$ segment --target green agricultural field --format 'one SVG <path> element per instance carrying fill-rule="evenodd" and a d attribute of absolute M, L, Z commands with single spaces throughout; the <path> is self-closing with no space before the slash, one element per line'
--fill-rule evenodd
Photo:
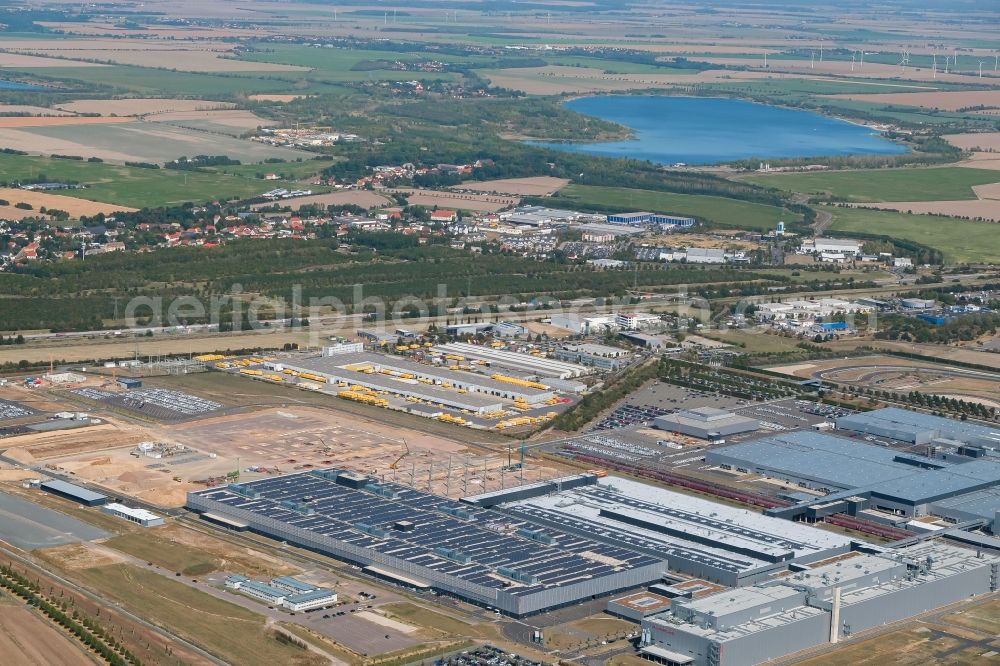
<path fill-rule="evenodd" d="M 253 196 L 273 188 L 270 183 L 252 178 L 214 173 L 190 172 L 159 169 L 150 169 L 40 157 L 0 154 L 0 173 L 4 181 L 13 182 L 44 177 L 45 180 L 74 182 L 87 185 L 86 189 L 68 190 L 60 194 L 96 201 L 120 204 L 137 208 L 179 204 L 186 202 L 200 202 L 237 197 L 243 198 Z"/>
<path fill-rule="evenodd" d="M 262 50 L 246 54 L 242 59 L 247 61 L 286 64 L 314 68 L 308 76 L 310 80 L 326 82 L 349 82 L 373 80 L 396 80 L 417 78 L 423 80 L 453 80 L 457 78 L 455 74 L 440 72 L 406 72 L 389 69 L 368 69 L 363 64 L 375 61 L 397 61 L 412 62 L 433 59 L 433 54 L 404 53 L 392 51 L 362 50 L 331 48 L 317 48 L 308 46 L 267 44 L 260 46 Z M 446 60 L 453 62 L 464 59 L 449 56 Z"/>
<path fill-rule="evenodd" d="M 287 180 L 303 180 L 314 176 L 341 158 L 332 157 L 323 160 L 306 158 L 301 161 L 295 161 L 233 165 L 229 165 L 214 167 L 210 170 L 218 173 L 239 176 L 245 178 L 257 179 L 264 174 L 272 172 Z"/>
<path fill-rule="evenodd" d="M 971 187 L 1000 181 L 1000 172 L 983 169 L 971 169 L 959 167 L 943 167 L 939 168 L 912 168 L 838 171 L 811 173 L 783 173 L 748 177 L 743 179 L 757 184 L 802 193 L 817 194 L 861 202 L 915 201 L 966 200 L 977 199 Z"/>
<path fill-rule="evenodd" d="M 997 232 L 998 224 L 990 222 L 974 221 L 942 216 L 919 215 L 854 208 L 822 207 L 833 215 L 833 221 L 828 228 L 836 231 L 879 234 L 914 241 L 937 249 L 944 253 L 946 261 L 953 263 L 995 262 L 1000 253 L 1000 236 Z"/>
<path fill-rule="evenodd" d="M 592 206 L 617 208 L 623 211 L 640 210 L 697 217 L 727 227 L 764 230 L 773 228 L 779 220 L 788 223 L 801 221 L 801 216 L 785 209 L 763 204 L 715 196 L 678 194 L 646 190 L 615 187 L 591 186 L 571 184 L 558 192 L 552 203 L 569 207 L 578 206 L 583 207 Z"/>
<path fill-rule="evenodd" d="M 698 70 L 693 69 L 669 67 L 669 63 L 665 63 L 661 66 L 602 58 L 579 56 L 542 56 L 550 65 L 571 66 L 586 68 L 593 68 L 621 74 L 696 74 Z"/>

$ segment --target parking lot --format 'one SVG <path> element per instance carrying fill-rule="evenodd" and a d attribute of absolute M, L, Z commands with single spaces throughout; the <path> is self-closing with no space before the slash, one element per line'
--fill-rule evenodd
<path fill-rule="evenodd" d="M 71 391 L 84 398 L 116 407 L 163 421 L 179 421 L 189 418 L 211 414 L 225 408 L 220 403 L 176 390 L 159 388 L 140 388 L 122 392 L 114 392 L 90 388 L 79 388 Z"/>
<path fill-rule="evenodd" d="M 657 417 L 672 411 L 665 408 L 626 404 L 615 409 L 592 428 L 593 432 L 616 429 L 634 425 L 651 423 Z"/>
<path fill-rule="evenodd" d="M 36 414 L 36 411 L 18 403 L 4 400 L 0 400 L 0 420 L 16 419 Z"/>
<path fill-rule="evenodd" d="M 626 402 L 630 405 L 664 409 L 669 412 L 681 409 L 689 409 L 708 406 L 723 409 L 732 409 L 748 405 L 749 401 L 717 393 L 697 390 L 662 382 L 656 381 L 631 395 Z"/>
<path fill-rule="evenodd" d="M 808 401 L 789 398 L 784 400 L 748 406 L 735 410 L 737 414 L 759 420 L 764 430 L 775 432 L 811 428 L 817 424 L 829 421 L 834 421 L 837 417 L 849 414 L 850 410 L 828 405 L 823 405 Z M 755 433 L 756 437 L 762 433 Z"/>
<path fill-rule="evenodd" d="M 459 653 L 435 662 L 439 666 L 542 666 L 541 662 L 536 662 L 513 653 L 508 653 L 491 645 L 487 645 Z"/>

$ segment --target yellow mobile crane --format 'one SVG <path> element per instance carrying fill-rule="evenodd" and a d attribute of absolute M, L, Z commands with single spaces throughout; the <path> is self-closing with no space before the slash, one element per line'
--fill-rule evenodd
<path fill-rule="evenodd" d="M 410 453 L 406 440 L 402 439 L 404 450 L 402 454 L 389 466 L 389 469 L 393 470 L 397 469 L 398 464 Z"/>

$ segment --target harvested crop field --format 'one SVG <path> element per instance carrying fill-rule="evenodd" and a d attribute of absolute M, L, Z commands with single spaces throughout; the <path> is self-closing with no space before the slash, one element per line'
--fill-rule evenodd
<path fill-rule="evenodd" d="M 993 151 L 1000 151 L 1000 132 L 982 132 L 980 133 L 969 133 L 946 135 L 942 137 L 953 145 L 964 150 Z"/>
<path fill-rule="evenodd" d="M 851 204 L 855 207 L 902 212 L 915 214 L 938 215 L 953 217 L 963 217 L 988 220 L 1000 223 L 1000 203 L 995 199 L 973 200 L 905 202 L 884 202 L 868 204 Z"/>
<path fill-rule="evenodd" d="M 125 65 L 160 68 L 167 64 L 173 70 L 191 72 L 297 72 L 308 71 L 308 68 L 290 65 L 239 60 L 219 52 L 194 49 L 179 49 L 167 51 L 160 49 L 149 49 L 145 46 L 135 50 L 111 50 L 91 49 L 69 50 L 34 50 L 33 55 L 50 56 L 57 56 L 78 61 L 94 61 Z"/>
<path fill-rule="evenodd" d="M 66 112 L 61 110 L 38 106 L 26 105 L 0 104 L 0 114 L 6 115 L 13 114 L 25 114 L 35 116 L 62 116 L 71 115 Z"/>
<path fill-rule="evenodd" d="M 451 192 L 427 190 L 398 189 L 393 192 L 406 194 L 409 205 L 446 208 L 480 212 L 495 212 L 519 203 L 520 197 L 465 194 Z"/>
<path fill-rule="evenodd" d="M 5 68 L 24 68 L 75 67 L 93 67 L 106 66 L 93 63 L 87 63 L 59 58 L 52 58 L 26 54 L 5 52 L 0 52 L 0 67 Z"/>
<path fill-rule="evenodd" d="M 50 193 L 11 188 L 0 188 L 0 199 L 9 201 L 12 205 L 18 203 L 27 203 L 34 207 L 34 211 L 24 211 L 20 209 L 14 209 L 29 215 L 39 215 L 38 210 L 42 207 L 49 209 L 64 210 L 73 217 L 96 215 L 100 213 L 110 214 L 116 211 L 125 211 L 130 212 L 137 209 L 108 203 L 95 202 L 63 195 Z"/>
<path fill-rule="evenodd" d="M 255 101 L 266 101 L 284 103 L 290 102 L 307 96 L 308 95 L 296 94 L 255 94 L 249 96 L 248 99 Z"/>
<path fill-rule="evenodd" d="M 1000 171 L 1000 152 L 995 153 L 983 152 L 973 152 L 967 160 L 957 163 L 956 166 L 968 168 L 986 169 Z"/>
<path fill-rule="evenodd" d="M 187 127 L 199 130 L 217 132 L 238 136 L 248 131 L 277 124 L 276 122 L 261 117 L 248 110 L 231 109 L 233 110 L 188 111 L 168 112 L 147 116 L 146 120 L 159 123 L 166 123 L 182 127 Z"/>
<path fill-rule="evenodd" d="M 350 190 L 352 191 L 334 192 L 326 194 L 306 196 L 283 200 L 279 202 L 253 205 L 254 210 L 272 206 L 276 203 L 280 206 L 287 206 L 294 210 L 299 210 L 302 206 L 317 205 L 324 206 L 335 205 L 355 205 L 367 208 L 383 207 L 388 205 L 392 202 L 385 196 L 364 190 Z"/>
<path fill-rule="evenodd" d="M 230 103 L 196 99 L 140 98 L 110 99 L 109 100 L 99 99 L 79 100 L 57 105 L 57 108 L 74 113 L 99 113 L 103 115 L 134 116 L 171 112 L 198 111 L 234 108 Z"/>
<path fill-rule="evenodd" d="M 0 128 L 50 127 L 61 126 L 71 126 L 105 124 L 111 124 L 131 122 L 131 118 L 113 117 L 84 117 L 64 115 L 60 116 L 30 117 L 22 116 L 0 117 Z"/>
<path fill-rule="evenodd" d="M 535 177 L 531 178 L 522 178 L 502 179 L 487 181 L 471 181 L 461 184 L 457 189 L 504 194 L 528 196 L 546 196 L 554 193 L 569 183 L 568 179 L 549 177 Z"/>
<path fill-rule="evenodd" d="M 977 91 L 947 91 L 904 93 L 844 94 L 831 95 L 827 97 L 881 104 L 903 105 L 952 111 L 975 106 L 991 106 L 1000 107 L 1000 90 L 979 90 Z"/>
<path fill-rule="evenodd" d="M 702 83 L 723 82 L 769 78 L 785 78 L 780 74 L 769 72 L 717 70 L 709 70 L 698 72 L 667 74 L 608 74 L 603 69 L 593 68 L 551 65 L 537 68 L 513 68 L 497 70 L 484 70 L 483 74 L 489 79 L 492 85 L 519 90 L 527 94 L 548 95 L 553 94 L 627 90 L 655 88 Z"/>
<path fill-rule="evenodd" d="M 101 158 L 106 160 L 162 163 L 180 156 L 201 154 L 224 155 L 246 162 L 255 163 L 270 158 L 293 160 L 304 155 L 301 151 L 269 146 L 223 135 L 177 127 L 162 123 L 152 123 L 126 118 L 116 123 L 91 125 L 85 133 L 73 126 L 54 126 L 15 128 L 0 128 L 0 147 L 12 148 L 34 154 L 59 154 Z"/>
<path fill-rule="evenodd" d="M 149 120 L 157 122 L 204 121 L 209 121 L 219 124 L 252 129 L 262 125 L 272 125 L 278 123 L 260 117 L 250 111 L 238 109 L 231 109 L 227 110 L 185 111 L 166 112 L 150 115 Z"/>
<path fill-rule="evenodd" d="M 0 653 L 6 666 L 36 666 L 41 663 L 50 666 L 93 666 L 93 662 L 78 645 L 39 616 L 24 607 L 4 604 L 0 604 Z"/>

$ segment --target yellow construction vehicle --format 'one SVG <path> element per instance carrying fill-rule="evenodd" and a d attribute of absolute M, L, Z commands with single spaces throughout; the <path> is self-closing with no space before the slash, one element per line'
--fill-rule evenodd
<path fill-rule="evenodd" d="M 391 463 L 388 469 L 395 470 L 400 462 L 404 458 L 410 453 L 407 442 L 404 438 L 402 441 L 404 448 L 404 450 L 400 456 Z"/>

